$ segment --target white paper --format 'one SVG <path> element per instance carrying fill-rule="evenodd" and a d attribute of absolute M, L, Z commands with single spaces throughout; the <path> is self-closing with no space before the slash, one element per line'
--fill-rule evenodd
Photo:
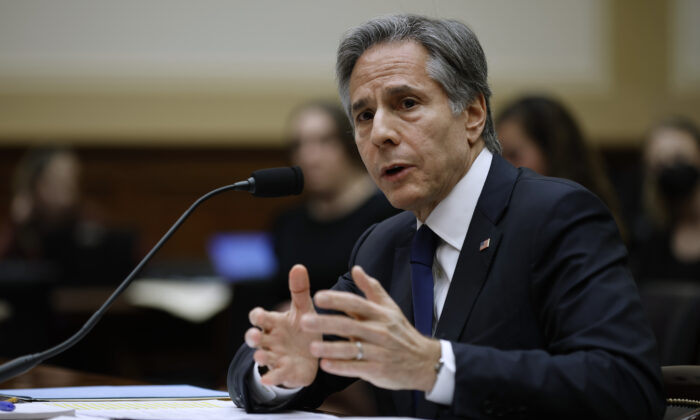
<path fill-rule="evenodd" d="M 100 418 L 142 420 L 237 420 L 243 419 L 248 420 L 271 419 L 282 420 L 325 419 L 337 419 L 338 417 L 330 415 L 300 411 L 283 412 L 279 413 L 253 414 L 246 413 L 244 409 L 235 407 L 231 401 L 213 400 L 203 400 L 199 401 L 112 401 L 90 402 L 56 402 L 46 403 L 62 407 L 75 409 L 78 418 L 85 416 L 92 418 Z"/>

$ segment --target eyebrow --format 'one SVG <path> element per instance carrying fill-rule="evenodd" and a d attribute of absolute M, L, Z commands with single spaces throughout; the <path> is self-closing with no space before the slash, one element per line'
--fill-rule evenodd
<path fill-rule="evenodd" d="M 364 108 L 367 104 L 367 99 L 360 99 L 352 104 L 351 107 L 351 112 L 355 113 L 354 112 L 361 108 Z"/>
<path fill-rule="evenodd" d="M 394 96 L 403 94 L 415 91 L 416 90 L 412 87 L 408 85 L 401 85 L 399 86 L 392 87 L 387 90 L 387 92 L 392 96 Z"/>
<path fill-rule="evenodd" d="M 391 96 L 396 96 L 407 93 L 416 91 L 415 89 L 408 85 L 402 85 L 398 86 L 387 88 L 387 93 Z M 355 102 L 351 106 L 351 111 L 354 112 L 361 108 L 365 107 L 369 101 L 363 98 Z"/>

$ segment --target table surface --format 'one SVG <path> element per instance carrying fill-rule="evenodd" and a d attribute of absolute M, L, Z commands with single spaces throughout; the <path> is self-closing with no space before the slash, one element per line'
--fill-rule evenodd
<path fill-rule="evenodd" d="M 5 389 L 51 387 L 86 386 L 109 385 L 145 385 L 145 382 L 99 374 L 81 372 L 65 368 L 49 365 L 39 365 L 33 369 L 13 379 L 0 383 L 0 388 Z"/>

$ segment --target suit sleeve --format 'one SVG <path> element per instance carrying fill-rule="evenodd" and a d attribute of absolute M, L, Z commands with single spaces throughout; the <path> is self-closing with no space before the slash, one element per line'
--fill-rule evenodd
<path fill-rule="evenodd" d="M 329 374 L 319 369 L 315 381 L 308 387 L 304 388 L 297 394 L 289 400 L 275 405 L 267 405 L 256 402 L 252 396 L 248 385 L 254 364 L 253 355 L 255 350 L 243 344 L 236 353 L 229 367 L 227 378 L 227 386 L 231 399 L 237 406 L 245 408 L 248 413 L 260 413 L 273 412 L 288 409 L 314 409 L 321 405 L 327 396 L 343 389 L 351 384 L 356 379 L 342 377 Z M 332 289 L 361 294 L 348 272 L 341 276 Z M 350 260 L 350 268 L 355 264 L 357 252 L 376 225 L 374 225 L 366 230 L 355 244 Z M 337 340 L 338 337 L 324 336 L 324 340 Z M 320 312 L 328 312 L 320 310 L 316 310 Z"/>
<path fill-rule="evenodd" d="M 599 200 L 584 190 L 576 189 L 559 200 L 542 219 L 529 249 L 531 262 L 530 294 L 546 344 L 546 349 L 516 351 L 452 342 L 456 360 L 455 395 L 449 414 L 457 417 L 480 418 L 505 417 L 627 419 L 661 419 L 665 408 L 659 367 L 656 362 L 655 343 L 640 303 L 636 287 L 626 266 L 626 253 L 612 218 Z"/>

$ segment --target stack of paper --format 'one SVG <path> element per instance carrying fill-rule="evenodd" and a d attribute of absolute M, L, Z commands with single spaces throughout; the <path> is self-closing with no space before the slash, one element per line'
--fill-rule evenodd
<path fill-rule="evenodd" d="M 86 401 L 115 400 L 126 399 L 130 400 L 147 399 L 157 399 L 161 400 L 174 399 L 180 400 L 193 399 L 203 399 L 228 398 L 228 392 L 219 391 L 187 385 L 165 385 L 163 386 L 100 386 L 22 389 L 8 389 L 0 390 L 0 397 L 16 397 L 24 401 L 68 401 L 75 400 Z"/>
<path fill-rule="evenodd" d="M 338 419 L 338 417 L 326 414 L 301 411 L 293 411 L 277 413 L 255 414 L 246 413 L 244 409 L 236 407 L 225 392 L 183 385 L 171 385 L 169 386 L 113 386 L 91 387 L 47 388 L 0 390 L 0 394 L 16 396 L 30 402 L 16 402 L 16 410 L 12 412 L 0 412 L 0 420 L 9 419 L 96 420 L 114 419 L 119 420 L 258 420 L 264 419 L 283 420 L 301 420 Z"/>
<path fill-rule="evenodd" d="M 76 402 L 56 402 L 46 403 L 62 408 L 73 408 L 79 418 L 83 417 L 99 419 L 161 420 L 247 420 L 264 418 L 268 419 L 291 420 L 314 419 L 336 419 L 338 417 L 322 414 L 298 411 L 273 414 L 268 414 L 264 416 L 245 413 L 243 409 L 235 407 L 231 401 L 213 400 L 189 401 L 157 401 Z"/>
<path fill-rule="evenodd" d="M 29 420 L 31 419 L 40 420 L 52 418 L 59 416 L 71 416 L 75 415 L 75 409 L 66 407 L 60 407 L 52 405 L 48 403 L 16 403 L 14 411 L 0 411 L 0 419 L 24 419 Z"/>

